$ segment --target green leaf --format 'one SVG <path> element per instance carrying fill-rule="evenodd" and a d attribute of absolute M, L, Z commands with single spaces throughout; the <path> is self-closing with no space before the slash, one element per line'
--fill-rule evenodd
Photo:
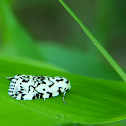
<path fill-rule="evenodd" d="M 1 107 L 0 111 L 1 115 L 0 113 L 0 126 L 12 126 L 16 125 L 21 126 L 31 126 L 40 125 L 51 126 L 55 126 L 59 124 L 66 124 L 69 122 L 64 121 L 64 120 L 52 118 L 41 114 L 42 113 L 39 113 L 30 109 L 28 109 L 28 107 L 22 104 L 16 102 L 10 99 L 4 97 L 0 95 L 0 109 Z"/>
<path fill-rule="evenodd" d="M 30 58 L 18 57 L 14 57 L 16 56 L 10 57 L 5 55 L 1 55 L 0 58 L 1 58 L 8 61 L 12 61 L 13 63 L 13 61 L 19 63 L 26 64 L 34 66 L 46 68 L 55 70 L 59 71 L 68 72 L 68 71 L 57 66 L 50 64 L 52 63 L 43 62 L 45 61 L 41 62 L 40 60 L 35 60 Z"/>
<path fill-rule="evenodd" d="M 18 103 L 22 105 L 23 108 L 24 104 L 26 106 L 30 109 L 42 114 L 47 115 L 51 117 L 63 119 L 67 121 L 72 121 L 70 122 L 85 124 L 87 123 L 92 124 L 101 123 L 112 122 L 124 119 L 126 118 L 126 99 L 125 101 L 126 95 L 126 86 L 125 82 L 112 81 L 96 79 L 86 77 L 58 71 L 49 69 L 47 68 L 39 67 L 31 65 L 19 63 L 12 61 L 8 61 L 1 58 L 0 61 L 0 91 L 0 95 L 7 100 L 8 100 L 8 106 L 13 100 L 13 103 L 17 104 Z M 13 76 L 16 74 L 28 74 L 35 75 L 56 76 L 63 76 L 69 79 L 71 83 L 72 88 L 66 93 L 65 100 L 67 104 L 67 105 L 64 104 L 62 100 L 62 94 L 60 94 L 60 96 L 50 98 L 45 100 L 41 99 L 28 101 L 20 101 L 13 99 L 9 96 L 7 92 L 9 85 L 10 81 L 4 78 Z M 14 111 L 16 111 L 20 113 L 20 109 L 16 108 L 15 109 Z"/>

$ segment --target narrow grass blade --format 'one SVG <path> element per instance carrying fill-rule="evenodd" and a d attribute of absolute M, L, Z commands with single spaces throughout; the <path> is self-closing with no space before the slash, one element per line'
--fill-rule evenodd
<path fill-rule="evenodd" d="M 93 43 L 98 49 L 107 60 L 116 71 L 122 79 L 126 82 L 126 75 L 124 71 L 123 70 L 111 56 L 99 42 L 94 36 L 82 22 L 75 14 L 66 4 L 63 0 L 59 0 L 59 1 L 63 6 L 70 14 L 78 23 L 81 27 L 83 30 L 91 40 Z"/>

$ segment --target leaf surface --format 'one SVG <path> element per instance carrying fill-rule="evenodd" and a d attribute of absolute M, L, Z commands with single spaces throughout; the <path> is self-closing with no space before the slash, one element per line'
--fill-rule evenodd
<path fill-rule="evenodd" d="M 26 105 L 29 108 L 45 115 L 56 118 L 64 119 L 71 122 L 84 124 L 88 123 L 92 124 L 101 123 L 112 122 L 120 120 L 125 119 L 126 115 L 126 99 L 125 101 L 126 95 L 126 86 L 125 82 L 114 81 L 104 80 L 95 79 L 77 75 L 72 74 L 58 71 L 49 69 L 47 68 L 32 66 L 27 64 L 17 63 L 12 61 L 8 61 L 1 58 L 0 61 L 0 87 L 1 85 L 0 91 L 0 95 L 8 99 L 10 99 L 9 102 L 15 101 L 14 104 L 18 103 L 22 105 Z M 71 83 L 72 88 L 66 93 L 65 100 L 67 104 L 67 105 L 64 104 L 62 100 L 62 94 L 60 94 L 60 96 L 50 98 L 45 101 L 42 99 L 27 101 L 20 101 L 13 99 L 9 96 L 7 91 L 9 86 L 10 81 L 4 78 L 8 77 L 13 76 L 16 74 L 27 74 L 34 75 L 55 76 L 63 76 L 69 79 Z M 17 109 L 15 108 L 16 111 L 20 111 Z"/>

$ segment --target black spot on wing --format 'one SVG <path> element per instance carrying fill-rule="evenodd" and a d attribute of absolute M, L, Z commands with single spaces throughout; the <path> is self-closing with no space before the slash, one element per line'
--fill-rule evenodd
<path fill-rule="evenodd" d="M 27 94 L 22 94 L 21 96 L 21 100 L 25 99 L 22 97 L 26 95 Z"/>
<path fill-rule="evenodd" d="M 13 93 L 13 91 L 8 91 L 9 93 Z"/>
<path fill-rule="evenodd" d="M 24 89 L 22 88 L 19 90 L 24 91 Z"/>
<path fill-rule="evenodd" d="M 24 93 L 22 91 L 18 91 L 19 95 L 20 94 Z"/>
<path fill-rule="evenodd" d="M 65 80 L 63 79 L 56 79 L 57 82 Z"/>
<path fill-rule="evenodd" d="M 35 89 L 35 87 L 30 85 L 29 88 L 28 93 L 30 91 L 30 87 L 32 87 L 34 90 L 33 89 L 33 93 Z"/>
<path fill-rule="evenodd" d="M 40 77 L 39 75 L 37 79 L 41 79 L 41 75 Z"/>
<path fill-rule="evenodd" d="M 59 92 L 60 95 L 61 91 L 60 88 L 61 88 L 63 87 L 58 87 L 59 89 L 56 91 Z"/>
<path fill-rule="evenodd" d="M 41 89 L 44 91 L 45 91 L 45 89 Z"/>
<path fill-rule="evenodd" d="M 54 83 L 50 85 L 49 86 L 50 89 L 54 84 Z"/>
<path fill-rule="evenodd" d="M 33 95 L 32 99 L 36 99 L 35 95 L 34 97 Z"/>
<path fill-rule="evenodd" d="M 48 77 L 48 81 L 49 81 L 53 84 L 49 85 L 49 89 L 50 88 L 55 84 L 50 80 L 50 77 Z"/>
<path fill-rule="evenodd" d="M 45 77 L 41 76 L 41 81 L 45 80 Z"/>
<path fill-rule="evenodd" d="M 69 82 L 68 78 L 66 82 L 68 85 Z"/>
<path fill-rule="evenodd" d="M 45 93 L 49 94 L 49 97 L 52 97 L 52 93 L 48 92 Z"/>
<path fill-rule="evenodd" d="M 42 84 L 46 84 L 46 82 L 44 81 L 42 81 Z"/>
<path fill-rule="evenodd" d="M 15 87 L 15 85 L 10 84 L 11 87 Z"/>
<path fill-rule="evenodd" d="M 30 80 L 27 80 L 23 79 L 22 82 L 28 82 Z"/>
<path fill-rule="evenodd" d="M 70 89 L 64 88 L 65 91 L 68 91 Z"/>
<path fill-rule="evenodd" d="M 43 93 L 39 93 L 40 98 L 43 98 Z"/>
<path fill-rule="evenodd" d="M 12 81 L 11 82 L 11 83 L 16 84 L 16 82 Z"/>
<path fill-rule="evenodd" d="M 39 86 L 41 84 L 39 83 L 36 85 Z"/>
<path fill-rule="evenodd" d="M 15 96 L 18 96 L 18 93 L 15 93 Z"/>
<path fill-rule="evenodd" d="M 14 88 L 9 88 L 12 90 L 14 90 Z"/>
<path fill-rule="evenodd" d="M 21 85 L 20 88 L 23 88 Z"/>
<path fill-rule="evenodd" d="M 36 94 L 36 95 L 31 98 L 33 99 L 38 99 L 43 98 L 43 93 L 40 93 Z"/>
<path fill-rule="evenodd" d="M 36 99 L 39 99 L 39 94 L 36 94 Z"/>
<path fill-rule="evenodd" d="M 43 75 L 42 77 L 43 81 L 45 78 Z"/>
<path fill-rule="evenodd" d="M 9 95 L 12 97 L 15 95 L 13 94 Z"/>

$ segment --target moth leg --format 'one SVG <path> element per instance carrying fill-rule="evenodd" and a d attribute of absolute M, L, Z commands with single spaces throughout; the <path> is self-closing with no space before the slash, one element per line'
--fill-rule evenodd
<path fill-rule="evenodd" d="M 66 92 L 67 91 L 64 91 L 63 96 L 63 101 L 66 105 L 67 104 L 64 99 Z"/>

